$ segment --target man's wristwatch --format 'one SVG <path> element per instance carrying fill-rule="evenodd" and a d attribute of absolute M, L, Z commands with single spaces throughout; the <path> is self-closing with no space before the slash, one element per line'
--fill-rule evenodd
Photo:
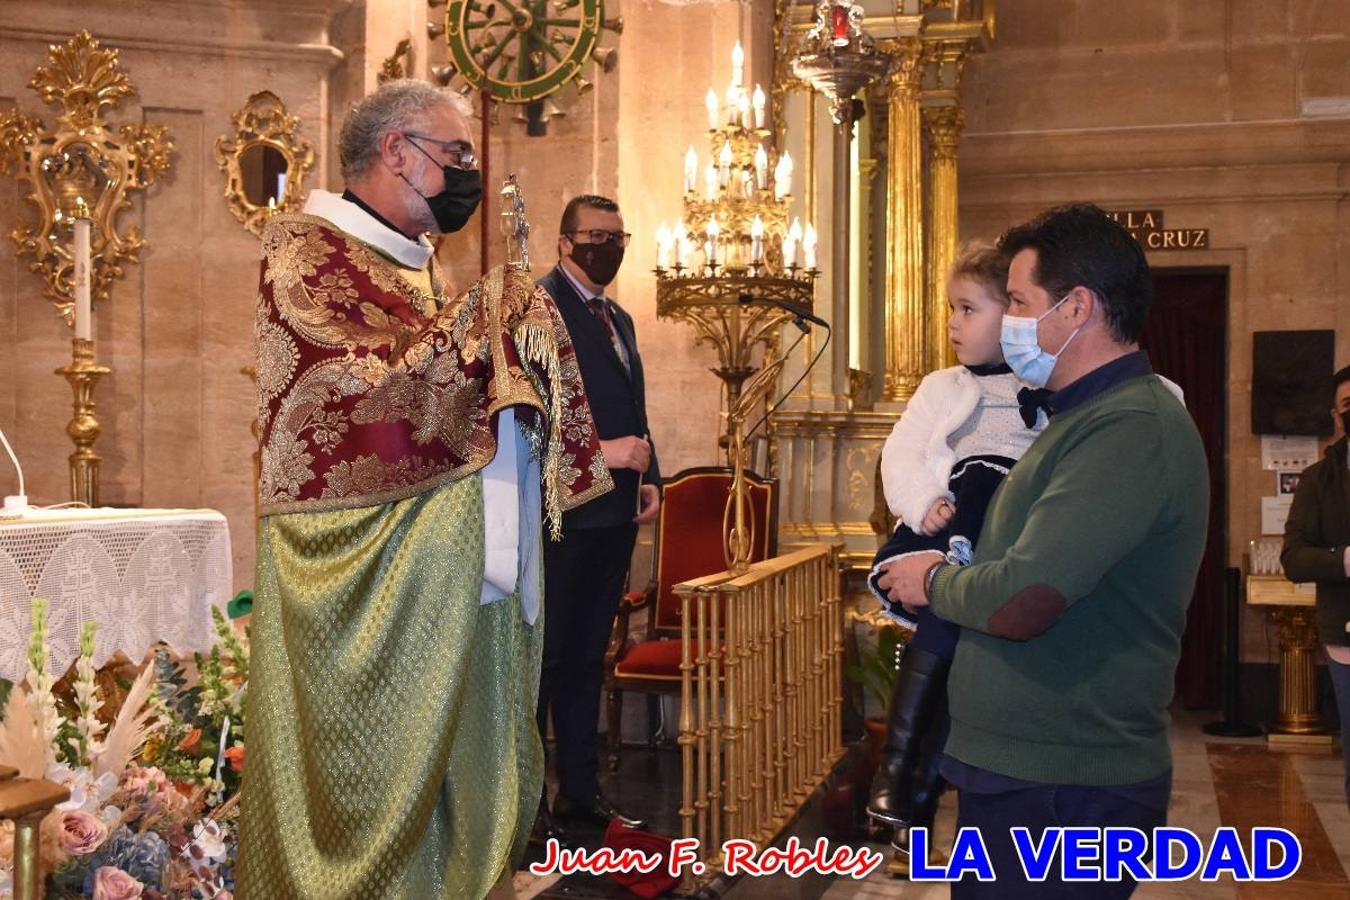
<path fill-rule="evenodd" d="M 945 561 L 941 561 L 933 564 L 926 572 L 924 578 L 924 598 L 931 603 L 933 586 L 937 574 L 949 564 Z"/>

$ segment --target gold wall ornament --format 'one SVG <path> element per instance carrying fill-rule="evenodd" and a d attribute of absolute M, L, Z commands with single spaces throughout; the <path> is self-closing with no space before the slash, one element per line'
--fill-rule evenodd
<path fill-rule="evenodd" d="M 64 45 L 49 45 L 48 65 L 39 66 L 28 85 L 47 103 L 62 107 L 54 129 L 48 130 L 42 119 L 16 110 L 0 113 L 0 174 L 16 169 L 16 178 L 31 187 L 26 199 L 38 210 L 36 226 L 17 225 L 10 232 L 19 256 L 33 256 L 28 269 L 42 276 L 43 292 L 70 325 L 73 321 L 74 282 L 73 221 L 81 197 L 91 216 L 91 293 L 94 301 L 108 301 L 113 280 L 124 273 L 123 264 L 136 261 L 145 242 L 135 225 L 119 233 L 116 217 L 131 205 L 130 192 L 145 189 L 169 169 L 173 145 L 164 126 L 132 122 L 115 128 L 104 120 L 103 111 L 136 91 L 118 64 L 118 50 L 104 48 L 83 29 Z"/>
<path fill-rule="evenodd" d="M 390 80 L 401 79 L 407 77 L 407 70 L 411 68 L 411 40 L 406 38 L 397 43 L 394 53 L 382 62 L 381 70 L 377 75 L 377 82 L 381 84 Z"/>
<path fill-rule="evenodd" d="M 267 219 L 277 212 L 299 211 L 304 197 L 303 182 L 315 163 L 312 145 L 299 135 L 300 119 L 287 113 L 283 102 L 272 92 L 264 90 L 250 96 L 242 109 L 232 117 L 236 130 L 235 136 L 221 136 L 216 142 L 214 156 L 219 167 L 228 176 L 224 193 L 228 209 L 250 232 L 260 236 Z"/>

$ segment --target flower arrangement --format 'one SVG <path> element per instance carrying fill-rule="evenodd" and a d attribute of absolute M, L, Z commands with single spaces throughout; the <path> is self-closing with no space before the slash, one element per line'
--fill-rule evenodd
<path fill-rule="evenodd" d="M 0 762 L 17 767 L 21 777 L 44 777 L 70 788 L 70 799 L 54 808 L 40 826 L 40 866 L 50 897 L 92 897 L 98 900 L 179 900 L 232 900 L 238 793 L 244 758 L 242 698 L 248 675 L 248 649 L 217 608 L 212 610 L 218 640 L 207 654 L 195 654 L 195 683 L 163 646 L 131 681 L 119 710 L 106 710 L 93 667 L 95 625 L 85 622 L 70 691 L 56 690 L 48 667 L 46 602 L 35 599 L 26 678 L 9 692 L 0 722 Z M 0 830 L 0 896 L 8 896 L 12 882 L 13 825 L 7 821 Z"/>

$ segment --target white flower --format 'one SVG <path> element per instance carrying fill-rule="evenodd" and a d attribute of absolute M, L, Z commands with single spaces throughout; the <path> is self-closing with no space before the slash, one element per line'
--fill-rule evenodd
<path fill-rule="evenodd" d="M 218 860 L 224 859 L 227 849 L 223 832 L 217 822 L 211 820 L 196 824 L 193 833 L 193 845 L 200 850 L 201 856 L 209 859 Z M 190 848 L 185 848 L 184 855 L 191 855 Z"/>
<path fill-rule="evenodd" d="M 119 780 L 111 773 L 105 773 L 94 780 L 91 771 L 85 768 L 74 769 L 64 764 L 56 764 L 48 767 L 46 778 L 68 787 L 71 793 L 70 799 L 54 807 L 60 811 L 83 811 L 95 814 L 117 790 Z"/>

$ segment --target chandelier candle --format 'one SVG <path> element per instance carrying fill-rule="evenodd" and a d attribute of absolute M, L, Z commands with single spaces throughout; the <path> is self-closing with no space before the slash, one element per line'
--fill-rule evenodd
<path fill-rule="evenodd" d="M 790 155 L 786 150 L 781 155 L 775 168 L 774 181 L 775 200 L 783 200 L 791 194 L 791 181 L 793 166 Z"/>

